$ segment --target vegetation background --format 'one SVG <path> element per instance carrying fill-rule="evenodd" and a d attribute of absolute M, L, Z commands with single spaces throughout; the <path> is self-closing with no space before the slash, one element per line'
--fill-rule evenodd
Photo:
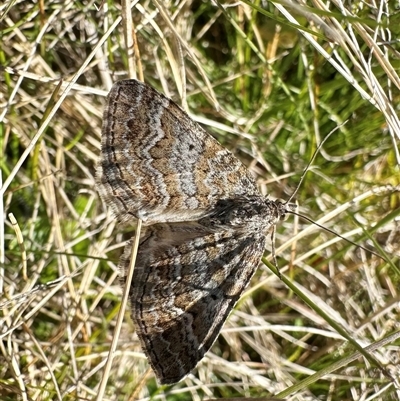
<path fill-rule="evenodd" d="M 310 400 L 400 400 L 399 377 L 400 347 L 400 277 L 399 118 L 399 40 L 400 14 L 397 2 L 376 1 L 329 2 L 311 1 L 122 1 L 29 1 L 7 0 L 0 5 L 0 123 L 2 188 L 0 234 L 0 400 L 96 400 L 121 300 L 117 266 L 124 242 L 133 235 L 135 226 L 121 227 L 107 212 L 96 191 L 94 177 L 99 151 L 104 98 L 114 81 L 136 76 L 175 100 L 249 167 L 257 178 L 262 193 L 287 200 L 297 187 L 302 173 L 321 140 L 331 133 L 302 183 L 296 198 L 301 213 L 383 256 L 384 260 L 301 219 L 291 217 L 277 227 L 276 252 L 283 280 L 276 278 L 269 249 L 247 291 L 232 314 L 209 354 L 187 378 L 175 386 L 158 386 L 137 341 L 132 322 L 127 314 L 103 400 L 196 400 L 220 398 Z"/>

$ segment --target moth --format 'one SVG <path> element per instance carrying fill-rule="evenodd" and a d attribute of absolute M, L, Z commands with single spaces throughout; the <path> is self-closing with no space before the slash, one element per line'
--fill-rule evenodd
<path fill-rule="evenodd" d="M 261 195 L 252 176 L 243 164 L 183 111 L 177 104 L 146 84 L 136 80 L 123 80 L 114 84 L 107 98 L 103 120 L 100 158 L 96 176 L 97 187 L 101 197 L 122 223 L 129 223 L 141 218 L 143 227 L 130 293 L 131 312 L 142 347 L 160 384 L 173 384 L 185 377 L 197 364 L 214 343 L 226 319 L 254 275 L 264 251 L 266 234 L 289 212 L 293 212 L 296 206 Z M 132 240 L 126 246 L 119 263 L 122 272 L 126 272 L 130 264 Z"/>

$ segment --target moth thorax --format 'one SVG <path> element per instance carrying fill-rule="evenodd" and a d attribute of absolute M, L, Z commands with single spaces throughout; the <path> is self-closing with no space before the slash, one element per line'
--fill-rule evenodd
<path fill-rule="evenodd" d="M 260 228 L 264 226 L 266 221 L 270 222 L 279 219 L 279 217 L 276 212 L 276 207 L 274 203 L 270 201 L 266 201 L 264 197 L 258 196 L 249 196 L 230 199 L 218 200 L 211 214 L 199 222 L 203 224 L 218 227 L 245 228 L 249 230 Z"/>

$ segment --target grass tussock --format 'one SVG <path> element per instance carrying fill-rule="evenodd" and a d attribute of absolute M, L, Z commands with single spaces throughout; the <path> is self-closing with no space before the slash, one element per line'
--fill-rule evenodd
<path fill-rule="evenodd" d="M 105 392 L 104 400 L 187 400 L 272 397 L 291 400 L 399 400 L 400 326 L 400 221 L 399 88 L 399 14 L 393 2 L 284 2 L 246 1 L 227 3 L 190 0 L 182 2 L 131 1 L 127 2 L 30 1 L 7 1 L 0 5 L 0 132 L 2 185 L 0 235 L 0 400 L 96 400 L 121 301 L 117 265 L 124 242 L 132 236 L 135 227 L 121 227 L 109 216 L 95 189 L 94 176 L 99 150 L 104 97 L 115 80 L 137 76 L 184 106 L 192 116 L 247 165 L 256 176 L 262 192 L 276 198 L 288 199 L 298 185 L 300 176 L 321 141 L 334 130 L 318 154 L 296 195 L 301 213 L 382 256 L 361 249 L 304 220 L 291 217 L 277 227 L 276 252 L 283 280 L 273 274 L 269 249 L 248 290 L 231 315 L 216 343 L 195 371 L 178 385 L 159 387 L 140 348 L 131 320 L 126 317 Z"/>

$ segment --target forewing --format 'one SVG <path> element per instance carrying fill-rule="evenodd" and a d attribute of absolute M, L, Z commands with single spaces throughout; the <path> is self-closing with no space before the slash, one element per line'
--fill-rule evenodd
<path fill-rule="evenodd" d="M 160 383 L 169 384 L 178 382 L 194 368 L 215 341 L 227 317 L 249 282 L 258 265 L 264 249 L 265 237 L 262 233 L 240 233 L 236 231 L 222 231 L 208 234 L 205 229 L 195 223 L 182 223 L 180 224 L 156 224 L 146 228 L 141 241 L 130 292 L 132 315 L 141 344 Z M 123 273 L 128 269 L 132 245 L 129 242 L 119 264 Z"/>
<path fill-rule="evenodd" d="M 196 220 L 219 199 L 259 194 L 254 181 L 243 164 L 206 132 L 172 101 L 140 81 L 132 80 L 124 80 L 114 84 L 107 99 L 103 120 L 101 158 L 98 166 L 96 178 L 100 194 L 106 203 L 111 206 L 116 216 L 125 221 L 130 221 L 133 216 L 140 218 L 148 225 L 154 222 Z"/>

